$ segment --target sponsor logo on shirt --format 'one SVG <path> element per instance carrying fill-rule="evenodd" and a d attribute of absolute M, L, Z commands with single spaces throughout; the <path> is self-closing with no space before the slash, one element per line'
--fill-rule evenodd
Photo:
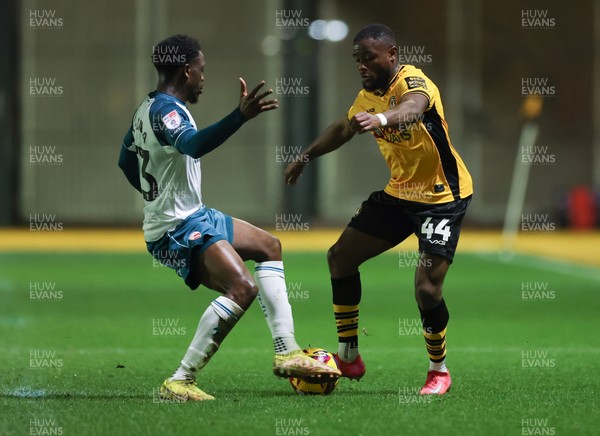
<path fill-rule="evenodd" d="M 416 76 L 410 76 L 405 78 L 406 84 L 407 82 L 408 89 L 421 88 L 427 89 L 426 82 L 424 78 Z"/>

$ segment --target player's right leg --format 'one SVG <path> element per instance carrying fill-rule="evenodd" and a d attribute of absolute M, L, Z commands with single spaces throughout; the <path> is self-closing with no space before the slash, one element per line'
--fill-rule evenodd
<path fill-rule="evenodd" d="M 239 256 L 228 242 L 224 240 L 220 240 L 213 243 L 204 251 L 197 249 L 191 256 L 190 275 L 189 279 L 193 283 L 198 283 L 224 294 L 213 300 L 202 316 L 190 345 L 181 362 L 180 366 L 171 378 L 167 379 L 161 387 L 161 394 L 164 398 L 182 400 L 210 400 L 215 399 L 199 389 L 195 382 L 197 371 L 203 368 L 218 349 L 224 339 L 254 300 L 258 290 L 251 276 Z"/>
<path fill-rule="evenodd" d="M 360 379 L 367 370 L 358 351 L 358 334 L 359 304 L 361 297 L 361 286 L 359 266 L 367 260 L 384 252 L 398 244 L 412 233 L 412 224 L 409 217 L 398 213 L 397 200 L 382 191 L 374 193 L 364 202 L 338 240 L 328 251 L 328 260 L 331 277 L 334 312 L 337 326 L 339 346 L 337 356 L 343 376 L 353 379 Z"/>
<path fill-rule="evenodd" d="M 336 243 L 328 250 L 328 262 L 330 271 L 333 297 L 333 305 L 338 337 L 338 351 L 336 355 L 343 377 L 359 380 L 367 371 L 358 349 L 358 335 L 359 305 L 361 297 L 361 284 L 359 270 L 359 266 L 367 260 L 380 254 L 393 247 L 390 242 L 374 237 L 351 227 L 346 227 Z"/>
<path fill-rule="evenodd" d="M 340 371 L 311 358 L 303 353 L 295 338 L 294 325 L 291 306 L 288 300 L 281 249 L 281 245 L 278 239 L 269 233 L 244 221 L 233 218 L 233 246 L 243 260 L 252 260 L 256 261 L 254 278 L 259 289 L 258 300 L 263 311 L 273 339 L 275 355 L 273 361 L 273 371 L 275 375 L 282 377 L 294 376 L 309 382 L 336 379 L 341 375 Z"/>

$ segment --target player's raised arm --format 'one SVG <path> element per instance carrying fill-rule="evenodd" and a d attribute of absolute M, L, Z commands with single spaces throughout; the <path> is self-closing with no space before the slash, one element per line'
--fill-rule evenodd
<path fill-rule="evenodd" d="M 215 149 L 240 128 L 243 123 L 255 117 L 261 113 L 278 108 L 277 100 L 264 100 L 264 97 L 274 92 L 270 89 L 259 94 L 257 93 L 266 82 L 262 81 L 248 94 L 246 84 L 243 78 L 240 78 L 241 87 L 240 106 L 230 114 L 218 122 L 212 125 L 200 130 L 180 128 L 175 129 L 174 133 L 182 132 L 179 137 L 167 138 L 180 152 L 195 158 L 199 158 Z"/>
<path fill-rule="evenodd" d="M 410 123 L 419 119 L 419 116 L 425 112 L 429 104 L 429 100 L 424 94 L 413 92 L 405 95 L 397 106 L 387 111 L 377 114 L 370 114 L 366 112 L 360 112 L 356 114 L 351 118 L 350 123 L 351 129 L 356 132 L 361 133 L 372 131 L 389 124 L 393 124 Z"/>
<path fill-rule="evenodd" d="M 286 167 L 284 179 L 286 183 L 291 185 L 295 184 L 302 173 L 305 166 L 309 161 L 315 159 L 320 156 L 335 150 L 351 139 L 355 133 L 351 128 L 348 120 L 345 118 L 333 123 L 328 127 L 308 146 L 304 149 L 296 159 Z"/>
<path fill-rule="evenodd" d="M 221 120 L 208 127 L 198 130 L 191 123 L 186 112 L 182 109 L 173 104 L 158 108 L 156 114 L 152 114 L 152 119 L 161 120 L 165 127 L 157 128 L 156 135 L 164 142 L 173 146 L 181 153 L 194 158 L 199 158 L 214 150 L 224 142 L 240 128 L 242 124 L 264 112 L 279 108 L 277 99 L 265 99 L 265 97 L 272 93 L 272 89 L 258 93 L 266 82 L 262 81 L 248 94 L 246 83 L 243 78 L 239 78 L 241 89 L 239 107 Z"/>
<path fill-rule="evenodd" d="M 228 139 L 232 135 L 247 121 L 242 112 L 237 107 L 234 111 L 219 121 L 211 125 L 200 130 L 197 130 L 191 126 L 178 135 L 177 129 L 172 129 L 165 132 L 167 141 L 172 145 L 180 152 L 194 158 L 199 158 L 207 154 L 215 149 Z"/>

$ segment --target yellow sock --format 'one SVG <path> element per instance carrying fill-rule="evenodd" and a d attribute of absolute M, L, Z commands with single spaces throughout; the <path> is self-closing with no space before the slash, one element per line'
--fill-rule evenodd
<path fill-rule="evenodd" d="M 347 362 L 351 362 L 355 360 L 358 355 L 358 335 L 359 305 L 338 305 L 334 304 L 334 312 L 336 323 L 339 343 L 338 356 L 343 360 Z"/>

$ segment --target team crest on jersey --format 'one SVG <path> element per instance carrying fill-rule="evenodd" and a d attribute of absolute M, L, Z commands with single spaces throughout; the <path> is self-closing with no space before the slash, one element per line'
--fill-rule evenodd
<path fill-rule="evenodd" d="M 192 233 L 191 233 L 188 238 L 190 240 L 196 240 L 200 238 L 201 238 L 202 234 L 200 233 L 202 232 L 196 231 Z"/>
<path fill-rule="evenodd" d="M 167 128 L 167 129 L 171 130 L 175 129 L 180 126 L 182 121 L 181 117 L 177 111 L 173 110 L 163 117 L 162 120 Z"/>
<path fill-rule="evenodd" d="M 397 103 L 396 104 L 396 100 L 395 96 L 391 96 L 389 103 L 390 110 L 391 109 L 395 107 Z"/>

